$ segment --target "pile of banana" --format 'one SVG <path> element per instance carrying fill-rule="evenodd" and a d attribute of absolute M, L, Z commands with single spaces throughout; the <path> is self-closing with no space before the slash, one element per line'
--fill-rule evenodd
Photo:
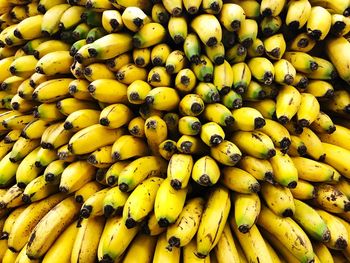
<path fill-rule="evenodd" d="M 0 261 L 4 263 L 95 263 L 181 263 L 217 262 L 222 263 L 331 263 L 350 262 L 350 0 L 62 0 L 0 0 Z"/>

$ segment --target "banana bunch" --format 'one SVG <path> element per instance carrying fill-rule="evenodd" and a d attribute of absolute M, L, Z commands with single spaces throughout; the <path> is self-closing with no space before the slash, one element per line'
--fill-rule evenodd
<path fill-rule="evenodd" d="M 265 262 L 350 262 L 350 4 L 348 0 L 247 0 L 243 1 L 203 0 L 0 0 L 0 262 L 77 262 L 126 263 Z"/>

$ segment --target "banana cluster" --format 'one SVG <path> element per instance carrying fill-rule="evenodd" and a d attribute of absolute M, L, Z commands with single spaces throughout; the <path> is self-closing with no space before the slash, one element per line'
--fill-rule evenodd
<path fill-rule="evenodd" d="M 350 4 L 348 0 L 160 0 L 0 0 L 0 261 L 6 263 L 42 262 L 47 263 L 103 263 L 124 262 L 183 263 L 216 262 L 287 263 L 350 262 Z"/>

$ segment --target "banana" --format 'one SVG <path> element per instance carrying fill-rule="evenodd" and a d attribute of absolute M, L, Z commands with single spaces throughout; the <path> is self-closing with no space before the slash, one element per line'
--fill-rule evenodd
<path fill-rule="evenodd" d="M 155 248 L 157 240 L 155 237 L 150 236 L 143 234 L 138 234 L 130 245 L 130 246 L 123 259 L 123 263 L 131 263 L 136 261 L 142 263 L 147 263 L 151 262 L 155 251 Z"/>
<path fill-rule="evenodd" d="M 154 253 L 153 260 L 154 263 L 166 262 L 173 263 L 180 262 L 180 255 L 181 251 L 180 248 L 175 247 L 171 248 L 169 248 L 165 233 L 164 233 L 160 235 L 159 235 Z"/>
<path fill-rule="evenodd" d="M 176 74 L 181 70 L 185 68 L 186 68 L 187 62 L 187 60 L 184 52 L 179 50 L 173 50 L 168 56 L 166 60 L 165 66 L 167 74 Z"/>
<path fill-rule="evenodd" d="M 226 140 L 223 141 L 223 142 L 216 146 L 210 148 L 210 155 L 218 162 L 222 164 L 230 166 L 235 166 L 237 162 L 238 163 L 242 156 L 242 154 L 239 148 L 235 144 L 230 141 Z"/>
<path fill-rule="evenodd" d="M 198 228 L 197 235 L 197 251 L 196 255 L 200 258 L 205 258 L 215 246 L 218 242 L 226 224 L 226 223 L 231 205 L 228 189 L 221 186 L 218 186 L 211 191 Z M 220 202 L 217 201 L 220 200 Z"/>
<path fill-rule="evenodd" d="M 293 254 L 300 262 L 313 262 L 314 258 L 314 255 L 311 243 L 308 237 L 304 231 L 299 227 L 297 223 L 290 218 L 283 218 L 274 214 L 270 209 L 263 205 L 258 219 L 257 224 L 263 228 L 279 241 L 279 242 L 285 246 L 287 250 Z M 287 230 L 288 234 L 285 234 Z"/>
<path fill-rule="evenodd" d="M 133 60 L 136 65 L 140 67 L 147 67 L 151 61 L 151 49 L 149 48 L 145 48 L 141 49 L 134 49 L 132 53 Z"/>
<path fill-rule="evenodd" d="M 332 22 L 332 17 L 329 11 L 321 6 L 313 6 L 311 9 L 309 18 L 308 18 L 306 26 L 307 28 L 307 32 L 310 37 L 316 40 L 322 40 L 326 37 L 329 32 L 331 28 Z"/>
<path fill-rule="evenodd" d="M 264 159 L 268 159 L 276 155 L 276 150 L 273 144 L 273 142 L 269 136 L 261 132 L 257 131 L 237 131 L 233 133 L 233 134 L 230 140 L 239 147 L 240 150 L 249 155 L 258 158 Z M 246 142 L 249 141 L 249 143 Z"/>
<path fill-rule="evenodd" d="M 306 181 L 299 179 L 297 183 L 297 184 L 296 188 L 292 189 L 290 189 L 294 198 L 300 200 L 307 200 L 314 199 L 315 197 L 315 187 L 310 183 Z"/>
<path fill-rule="evenodd" d="M 116 80 L 108 79 L 99 79 L 99 80 L 92 81 L 88 87 L 88 90 L 93 98 L 101 102 L 108 103 L 123 103 L 127 102 L 127 85 L 124 84 Z M 109 87 L 109 89 L 104 89 L 105 85 Z"/>
<path fill-rule="evenodd" d="M 192 91 L 195 87 L 197 83 L 195 74 L 194 73 L 191 69 L 186 68 L 181 70 L 177 73 L 175 80 L 175 88 L 181 93 L 187 94 L 188 93 Z"/>
<path fill-rule="evenodd" d="M 70 48 L 70 46 L 66 43 L 60 40 L 48 40 L 41 43 L 41 44 L 37 46 L 33 52 L 33 55 L 36 57 L 34 58 L 40 59 L 46 55 L 57 51 L 68 51 Z"/>
<path fill-rule="evenodd" d="M 45 215 L 35 227 L 30 235 L 26 249 L 27 256 L 32 259 L 37 259 L 43 256 L 49 249 L 56 239 L 73 221 L 79 210 L 79 205 L 75 202 L 73 197 L 68 197 L 59 203 L 49 212 Z"/>
<path fill-rule="evenodd" d="M 333 86 L 329 83 L 325 81 L 319 80 L 310 80 L 309 83 L 306 88 L 305 91 L 306 92 L 313 95 L 318 98 L 332 98 L 334 95 L 334 90 Z"/>
<path fill-rule="evenodd" d="M 315 254 L 318 258 L 322 258 L 322 260 L 321 262 L 331 263 L 334 262 L 333 259 L 333 257 L 331 253 L 327 247 L 323 244 L 318 242 L 315 242 L 311 245 L 313 245 L 313 249 L 315 253 Z"/>
<path fill-rule="evenodd" d="M 11 152 L 9 152 L 1 159 L 0 164 L 1 171 L 0 174 L 0 183 L 1 187 L 5 187 L 9 185 L 14 181 L 17 169 L 18 169 L 19 163 L 14 163 L 10 161 L 10 158 Z"/>
<path fill-rule="evenodd" d="M 100 63 L 92 63 L 84 68 L 84 75 L 87 80 L 91 82 L 98 79 L 115 79 L 116 77 L 112 71 L 104 64 Z"/>
<path fill-rule="evenodd" d="M 196 34 L 190 33 L 186 36 L 186 37 L 184 41 L 183 48 L 185 54 L 187 58 L 191 63 L 195 63 L 196 64 L 200 63 L 201 47 L 200 39 L 199 38 Z"/>
<path fill-rule="evenodd" d="M 286 3 L 286 1 L 273 1 L 265 0 L 261 2 L 260 11 L 260 12 L 262 15 L 263 16 L 278 16 L 282 11 Z"/>
<path fill-rule="evenodd" d="M 77 99 L 84 100 L 88 100 L 88 101 L 92 100 L 92 98 L 88 90 L 88 87 L 90 83 L 86 80 L 80 79 L 75 79 L 77 80 L 73 80 L 69 85 L 69 94 L 75 98 Z"/>
<path fill-rule="evenodd" d="M 151 54 L 151 61 L 154 67 L 155 66 L 164 66 L 165 64 L 166 59 L 171 52 L 171 50 L 170 46 L 165 43 L 161 43 L 152 47 Z M 184 48 L 185 53 L 187 56 L 186 52 L 186 49 Z"/>
<path fill-rule="evenodd" d="M 316 210 L 316 211 L 324 221 L 325 222 L 330 233 L 330 240 L 324 244 L 329 248 L 337 250 L 344 250 L 347 246 L 348 242 L 348 236 L 346 228 L 337 217 L 323 210 L 317 209 Z"/>
<path fill-rule="evenodd" d="M 328 242 L 330 239 L 330 233 L 328 229 L 326 224 L 319 214 L 310 206 L 303 202 L 296 199 L 294 201 L 295 206 L 295 210 L 293 218 L 306 232 L 309 235 L 316 240 L 322 242 Z"/>
<path fill-rule="evenodd" d="M 122 104 L 111 104 L 102 110 L 100 116 L 99 120 L 100 124 L 109 128 L 114 129 L 118 128 L 128 123 L 132 119 L 133 115 L 132 111 L 126 106 Z"/>
<path fill-rule="evenodd" d="M 200 95 L 194 94 L 186 94 L 181 100 L 178 105 L 180 113 L 185 116 L 197 116 L 201 114 L 203 112 L 204 108 L 204 102 L 201 97 Z"/>
<path fill-rule="evenodd" d="M 185 116 L 179 119 L 178 128 L 180 134 L 185 135 L 196 135 L 200 133 L 201 128 L 201 124 L 200 120 L 196 117 L 192 116 Z"/>
<path fill-rule="evenodd" d="M 261 159 L 248 155 L 242 157 L 242 158 L 237 165 L 238 165 L 238 167 L 254 176 L 257 180 L 259 180 L 271 182 L 273 181 L 273 170 L 271 165 L 269 161 L 267 160 Z"/>
<path fill-rule="evenodd" d="M 124 160 L 135 157 L 140 157 L 148 155 L 150 150 L 149 150 L 148 146 L 141 138 L 135 137 L 131 135 L 122 135 L 116 139 L 112 147 L 112 157 L 114 161 L 119 161 Z M 133 147 L 129 146 L 133 145 Z"/>
<path fill-rule="evenodd" d="M 216 65 L 222 65 L 220 64 L 224 63 L 225 55 L 225 48 L 222 42 L 220 42 L 215 45 L 211 47 L 205 46 L 205 52 L 207 56 L 211 61 L 213 63 Z"/>
<path fill-rule="evenodd" d="M 231 87 L 233 84 L 233 72 L 230 64 L 229 64 L 225 59 L 223 63 L 219 65 L 215 65 L 213 75 L 213 83 L 221 95 L 225 95 L 226 94 L 230 91 Z"/>
<path fill-rule="evenodd" d="M 246 90 L 250 83 L 252 74 L 247 64 L 243 62 L 241 62 L 232 65 L 233 83 L 233 88 L 237 93 L 242 94 Z"/>
<path fill-rule="evenodd" d="M 320 105 L 315 96 L 309 93 L 302 93 L 301 96 L 301 102 L 298 110 L 296 114 L 298 125 L 302 127 L 306 127 L 310 125 L 317 117 L 319 113 L 320 109 Z"/>
<path fill-rule="evenodd" d="M 181 247 L 185 246 L 190 243 L 190 242 L 194 236 L 198 229 L 200 220 L 203 212 L 204 206 L 204 200 L 201 198 L 193 198 L 187 202 L 182 212 L 177 220 L 175 224 L 171 225 L 167 230 L 166 237 L 170 246 L 169 249 L 171 249 L 174 247 Z"/>
<path fill-rule="evenodd" d="M 6 250 L 3 257 L 2 262 L 7 263 L 15 262 L 17 257 L 19 253 L 14 252 L 9 249 L 6 249 Z"/>
<path fill-rule="evenodd" d="M 346 212 L 350 210 L 350 203 L 347 197 L 341 192 L 338 189 L 331 185 L 327 184 L 322 184 L 320 185 L 315 187 L 316 191 L 316 193 L 315 202 L 323 209 L 327 211 L 335 213 L 339 213 Z"/>
<path fill-rule="evenodd" d="M 253 193 L 260 191 L 260 185 L 258 181 L 250 174 L 241 169 L 234 167 L 225 167 L 222 171 L 222 177 L 220 178 L 220 182 L 228 188 L 237 192 L 246 194 Z M 239 180 L 239 184 L 234 182 L 234 177 L 235 177 Z"/>
<path fill-rule="evenodd" d="M 310 1 L 312 5 L 317 5 L 328 9 L 331 13 L 344 14 L 344 16 L 348 16 L 349 14 L 349 12 L 348 3 L 339 1 L 333 1 L 335 2 L 329 1 L 323 1 L 313 0 L 311 1 Z"/>
<path fill-rule="evenodd" d="M 65 11 L 70 7 L 70 5 L 61 3 L 53 6 L 45 12 L 45 13 L 42 19 L 41 28 L 41 32 L 45 35 L 49 36 L 54 34 L 58 32 L 59 30 L 59 26 L 60 20 Z"/>
<path fill-rule="evenodd" d="M 20 138 L 21 134 L 21 130 L 11 130 L 13 131 L 9 131 L 4 138 L 2 142 L 6 144 L 10 144 L 12 145 Z"/>
<path fill-rule="evenodd" d="M 300 179 L 312 182 L 336 182 L 340 179 L 340 175 L 334 168 L 329 165 L 310 159 L 302 157 L 292 157 L 292 162 L 293 160 L 294 165 L 298 171 L 298 176 Z"/>
<path fill-rule="evenodd" d="M 193 160 L 192 156 L 184 154 L 174 154 L 170 160 L 169 163 L 167 170 L 167 175 L 169 179 L 170 177 L 170 183 L 172 187 L 176 190 L 182 189 L 186 188 L 189 180 L 190 179 L 193 166 Z"/>
<path fill-rule="evenodd" d="M 247 107 L 240 107 L 242 108 L 232 110 L 232 115 L 235 120 L 232 127 L 234 130 L 247 131 L 253 131 L 253 130 L 262 128 L 265 126 L 266 122 L 265 120 L 259 111 L 253 108 Z"/>
<path fill-rule="evenodd" d="M 341 177 L 339 181 L 333 186 L 340 191 L 341 191 L 348 199 L 350 195 L 349 192 L 350 194 L 349 188 L 349 184 L 348 180 L 342 177 Z"/>
<path fill-rule="evenodd" d="M 125 205 L 123 209 L 123 220 L 127 228 L 132 228 L 136 226 L 138 222 L 140 222 L 152 211 L 157 193 L 158 190 L 163 180 L 162 178 L 155 177 L 144 180 L 139 186 L 138 185 L 135 189 L 130 195 L 126 201 Z"/>
<path fill-rule="evenodd" d="M 257 219 L 260 212 L 260 208 L 261 206 L 259 196 L 255 193 L 248 194 L 238 193 L 234 193 L 232 199 L 234 205 L 234 209 L 232 217 L 235 217 L 230 220 L 235 220 L 235 225 L 237 225 L 239 232 L 244 233 L 248 233 L 249 231 L 255 223 Z"/>
<path fill-rule="evenodd" d="M 56 150 L 50 149 L 45 149 L 41 147 L 41 148 L 38 152 L 35 164 L 38 167 L 45 167 L 51 163 L 52 162 L 58 159 L 57 152 Z"/>
<path fill-rule="evenodd" d="M 252 76 L 260 82 L 267 85 L 271 85 L 273 81 L 275 73 L 273 64 L 267 59 L 262 57 L 256 57 L 250 59 L 247 64 L 252 74 Z"/>
<path fill-rule="evenodd" d="M 156 87 L 166 87 L 171 86 L 172 81 L 171 79 L 171 75 L 166 72 L 166 68 L 161 66 L 154 66 L 149 72 L 147 77 L 147 81 L 151 86 Z M 164 63 L 165 65 L 165 60 Z"/>
<path fill-rule="evenodd" d="M 81 208 L 79 214 L 79 218 L 77 224 L 78 228 L 82 226 L 82 222 L 87 221 L 84 219 L 88 219 L 96 217 L 103 215 L 103 204 L 106 194 L 109 189 L 105 188 L 94 193 L 86 199 Z"/>
<path fill-rule="evenodd" d="M 62 120 L 65 116 L 57 109 L 56 104 L 57 103 L 41 103 L 34 111 L 34 117 L 42 119 L 43 121 L 50 122 Z"/>
<path fill-rule="evenodd" d="M 282 26 L 282 20 L 280 16 L 272 17 L 274 16 L 266 16 L 268 17 L 264 17 L 259 25 L 263 34 L 263 35 L 267 37 L 277 33 L 281 28 Z M 260 8 L 260 6 L 257 6 L 253 8 L 257 8 L 256 7 Z"/>
<path fill-rule="evenodd" d="M 129 196 L 129 193 L 120 191 L 119 187 L 115 185 L 115 187 L 110 188 L 108 192 L 107 192 L 103 201 L 103 212 L 105 216 L 105 217 L 109 217 L 113 216 L 117 214 L 121 214 L 123 210 L 123 208 Z"/>
<path fill-rule="evenodd" d="M 214 67 L 210 59 L 205 55 L 200 55 L 199 57 L 199 61 L 196 63 L 192 63 L 191 65 L 191 69 L 194 73 L 199 81 L 208 82 L 212 82 L 214 71 Z"/>
<path fill-rule="evenodd" d="M 258 25 L 256 21 L 252 19 L 247 19 L 249 18 L 246 19 L 241 21 L 241 23 L 240 27 L 237 32 L 237 35 L 238 41 L 244 48 L 248 48 L 252 46 L 253 42 L 256 40 L 258 32 Z"/>
<path fill-rule="evenodd" d="M 247 52 L 249 57 L 260 57 L 264 54 L 265 50 L 264 44 L 262 40 L 258 38 L 257 38 L 255 39 L 254 39 L 252 44 L 249 48 L 248 46 Z"/>
<path fill-rule="evenodd" d="M 281 59 L 286 49 L 286 43 L 283 34 L 279 33 L 281 34 L 275 34 L 265 39 L 264 40 L 264 44 L 265 52 L 269 58 L 274 59 L 272 60 L 277 60 Z"/>
<path fill-rule="evenodd" d="M 160 227 L 166 227 L 170 224 L 174 223 L 177 219 L 183 209 L 187 192 L 187 188 L 176 190 L 171 186 L 171 182 L 170 178 L 166 178 L 161 184 L 157 192 L 155 200 L 154 209 L 155 215 L 157 220 Z"/>
<path fill-rule="evenodd" d="M 313 39 L 305 32 L 299 34 L 287 44 L 289 50 L 294 51 L 304 52 L 308 52 L 312 50 L 316 44 L 317 43 L 316 40 Z M 322 71 L 322 69 L 319 69 L 318 67 L 318 69 L 308 74 L 312 75 L 316 75 L 318 74 L 314 72 L 321 71 Z M 290 1 L 293 2 L 299 2 L 297 1 Z M 300 1 L 303 2 L 305 1 Z M 321 68 L 321 64 L 320 67 Z"/>
<path fill-rule="evenodd" d="M 197 16 L 193 19 L 191 23 L 191 27 L 197 34 L 201 40 L 204 44 L 210 47 L 215 45 L 222 40 L 222 32 L 220 24 L 218 20 L 214 15 L 210 14 L 204 14 Z"/>
<path fill-rule="evenodd" d="M 288 85 L 281 87 L 276 99 L 276 117 L 281 124 L 285 124 L 291 120 L 294 115 L 296 115 L 299 109 L 301 102 L 301 95 L 298 91 L 297 89 L 292 86 Z"/>
<path fill-rule="evenodd" d="M 68 149 L 68 144 L 62 146 L 58 149 L 57 150 L 57 155 L 59 158 L 59 160 L 63 160 L 69 163 L 75 161 L 77 158 L 77 156 L 71 153 Z"/>
<path fill-rule="evenodd" d="M 20 97 L 18 93 L 12 97 L 11 102 L 11 108 L 14 110 L 16 110 L 22 113 L 25 113 L 29 111 L 34 108 L 37 104 L 35 102 L 31 101 L 29 101 Z"/>
<path fill-rule="evenodd" d="M 0 80 L 2 82 L 6 79 L 10 77 L 12 75 L 9 69 L 10 66 L 15 59 L 14 55 L 9 57 L 3 58 L 0 61 L 0 65 L 3 70 L 1 71 Z"/>
<path fill-rule="evenodd" d="M 45 176 L 42 175 L 32 180 L 24 189 L 22 198 L 23 202 L 27 204 L 33 202 L 44 199 L 45 198 L 57 192 L 58 192 L 58 181 L 54 182 L 47 183 L 46 179 L 45 181 Z"/>
<path fill-rule="evenodd" d="M 334 132 L 330 134 L 324 133 L 319 133 L 318 135 L 322 142 L 328 143 L 330 144 L 339 146 L 348 150 L 350 150 L 350 148 L 348 145 L 350 138 L 350 130 L 347 128 L 343 126 L 339 125 L 334 125 L 336 126 L 333 126 L 335 130 Z"/>
<path fill-rule="evenodd" d="M 226 107 L 220 103 L 213 103 L 211 104 L 207 104 L 203 112 L 203 117 L 208 121 L 212 121 L 217 123 L 222 126 L 232 126 L 235 120 L 230 110 Z"/>
<path fill-rule="evenodd" d="M 292 217 L 295 211 L 295 207 L 293 199 L 293 196 L 289 188 L 277 185 L 273 185 L 269 183 L 265 182 L 262 185 L 261 190 L 262 196 L 265 201 L 267 206 L 277 215 L 283 217 Z"/>
<path fill-rule="evenodd" d="M 95 124 L 98 124 L 100 113 L 100 111 L 91 109 L 82 109 L 74 112 L 69 115 L 66 119 L 63 125 L 65 130 L 71 130 L 72 132 L 76 132 L 82 129 L 86 128 Z"/>
<path fill-rule="evenodd" d="M 12 76 L 7 78 L 1 83 L 0 89 L 1 91 L 5 91 L 9 94 L 15 94 L 24 79 L 21 77 L 16 76 Z"/>
<path fill-rule="evenodd" d="M 15 185 L 14 185 L 7 189 L 5 191 L 1 197 L 0 202 L 0 206 L 2 209 L 5 208 L 12 208 L 20 206 L 23 204 L 22 197 L 23 189 L 19 188 L 16 183 Z"/>
<path fill-rule="evenodd" d="M 168 87 L 156 87 L 149 91 L 144 101 L 154 109 L 158 110 L 162 110 L 171 111 L 178 107 L 180 100 L 180 98 L 175 89 Z"/>
<path fill-rule="evenodd" d="M 252 262 L 256 263 L 261 262 L 273 262 L 270 255 L 265 241 L 256 225 L 253 225 L 251 229 L 246 233 L 242 233 L 238 230 L 238 226 L 237 226 L 233 217 L 230 217 L 230 225 L 234 232 L 237 238 L 239 243 L 241 246 L 245 256 L 247 262 Z M 243 262 L 245 261 L 240 261 Z"/>
<path fill-rule="evenodd" d="M 76 202 L 81 204 L 85 202 L 88 198 L 97 192 L 101 190 L 102 190 L 102 185 L 95 181 L 93 181 L 86 183 L 84 186 L 75 192 L 75 200 Z"/>
<path fill-rule="evenodd" d="M 113 222 L 111 222 L 111 227 L 106 228 L 106 233 L 103 233 L 99 246 L 101 246 L 101 251 L 100 252 L 103 259 L 102 260 L 106 262 L 111 262 L 118 261 L 124 252 L 132 241 L 136 235 L 140 227 L 136 227 L 129 229 L 126 227 L 122 218 L 123 217 L 114 217 Z"/>
<path fill-rule="evenodd" d="M 51 76 L 57 74 L 66 74 L 70 73 L 70 67 L 73 62 L 73 58 L 69 55 L 69 51 L 55 51 L 48 54 L 47 54 L 39 59 L 36 65 L 36 72 L 39 73 Z"/>
<path fill-rule="evenodd" d="M 147 77 L 147 72 L 144 68 L 138 67 L 133 63 L 130 63 L 123 66 L 117 71 L 116 76 L 117 80 L 120 81 L 120 82 L 128 85 L 132 83 L 136 80 L 141 80 L 146 81 Z"/>
<path fill-rule="evenodd" d="M 320 80 L 331 80 L 337 77 L 338 74 L 336 69 L 335 67 L 330 61 L 319 57 L 313 56 L 313 58 L 319 66 L 316 70 L 312 72 L 307 74 L 307 77 L 311 79 Z"/>
<path fill-rule="evenodd" d="M 219 179 L 220 172 L 219 167 L 217 163 L 214 159 L 209 156 L 204 156 L 200 158 L 194 163 L 191 175 L 192 179 L 199 184 L 203 186 L 210 186 L 216 184 Z"/>
<path fill-rule="evenodd" d="M 203 154 L 204 153 L 208 153 L 208 148 L 199 137 L 192 136 L 186 135 L 182 135 L 178 140 L 176 143 L 177 149 L 180 153 L 190 154 L 195 155 Z"/>
<path fill-rule="evenodd" d="M 289 147 L 291 143 L 291 139 L 288 130 L 279 123 L 275 121 L 266 118 L 265 122 L 265 126 L 259 129 L 262 132 L 269 136 L 272 140 L 275 146 L 275 147 L 279 147 L 280 149 L 284 151 L 288 150 Z"/>
<path fill-rule="evenodd" d="M 348 178 L 350 175 L 349 169 L 347 167 L 347 160 L 349 160 L 350 156 L 350 151 L 346 149 L 339 146 L 334 145 L 327 143 L 322 143 L 322 147 L 323 147 L 325 153 L 325 157 L 324 162 L 332 166 L 333 167 L 344 176 Z"/>
<path fill-rule="evenodd" d="M 174 154 L 178 152 L 177 151 L 176 141 L 170 140 L 169 139 L 164 141 L 159 145 L 159 154 L 165 159 L 169 161 Z"/>
<path fill-rule="evenodd" d="M 276 149 L 276 155 L 269 159 L 272 166 L 274 173 L 274 179 L 275 181 L 283 186 L 290 188 L 295 188 L 297 184 L 298 178 L 298 171 L 289 155 L 287 154 L 282 153 L 280 149 Z"/>
<path fill-rule="evenodd" d="M 297 135 L 304 143 L 307 148 L 307 154 L 313 159 L 317 161 L 322 161 L 324 160 L 326 155 L 325 148 L 321 142 L 319 138 L 311 129 L 304 127 L 302 131 L 299 135 Z"/>
<path fill-rule="evenodd" d="M 327 110 L 331 113 L 334 113 L 341 116 L 345 116 L 348 115 L 350 106 L 349 107 L 350 101 L 350 94 L 345 90 L 335 90 L 334 92 L 334 96 L 331 98 L 323 105 L 325 110 Z"/>
<path fill-rule="evenodd" d="M 158 157 L 154 156 L 147 156 L 138 158 L 127 165 L 117 174 L 114 172 L 108 172 L 108 182 L 110 183 L 116 180 L 118 180 L 119 189 L 124 192 L 132 191 L 135 187 L 148 177 L 164 177 L 166 173 L 167 165 L 163 160 Z M 109 176 L 113 175 L 113 179 L 114 180 Z"/>
<path fill-rule="evenodd" d="M 87 158 L 87 162 L 98 168 L 109 168 L 113 162 L 111 153 L 112 151 L 112 145 L 106 145 L 108 146 L 104 146 L 91 153 Z"/>
<path fill-rule="evenodd" d="M 109 145 L 115 142 L 124 132 L 123 128 L 112 130 L 113 129 L 108 129 L 103 126 L 99 124 L 95 124 L 88 127 L 84 128 L 76 133 L 70 138 L 68 146 L 70 152 L 77 154 L 83 154 L 90 153 L 94 151 L 103 146 Z M 89 143 L 97 136 L 101 136 L 98 143 L 93 144 Z"/>
<path fill-rule="evenodd" d="M 275 81 L 280 84 L 292 85 L 296 76 L 296 70 L 292 64 L 287 60 L 283 59 L 280 59 L 274 63 L 275 77 Z"/>
<path fill-rule="evenodd" d="M 11 62 L 9 69 L 12 75 L 21 77 L 25 78 L 29 78 L 35 71 L 35 67 L 37 62 L 37 59 L 32 55 L 27 55 L 16 58 L 12 63 Z"/>
<path fill-rule="evenodd" d="M 36 167 L 35 164 L 37 154 L 41 147 L 38 147 L 33 150 L 22 160 L 17 169 L 16 176 L 16 181 L 18 186 L 23 189 L 34 179 L 39 176 L 39 175 L 42 170 L 42 168 Z"/>
<path fill-rule="evenodd" d="M 2 223 L 3 224 L 1 233 L 0 240 L 6 240 L 6 243 L 11 232 L 13 225 L 16 221 L 20 215 L 26 208 L 26 206 L 20 206 L 12 211 Z"/>
<path fill-rule="evenodd" d="M 307 22 L 310 16 L 311 12 L 311 3 L 308 1 L 304 0 L 300 1 L 293 0 L 288 2 L 287 7 L 287 14 L 285 20 L 286 25 L 287 25 L 290 30 L 295 31 L 303 27 Z"/>
<path fill-rule="evenodd" d="M 131 119 L 128 125 L 128 130 L 130 134 L 136 137 L 140 137 L 141 138 L 145 137 L 144 128 L 145 121 L 142 117 L 138 116 L 140 117 L 136 117 L 132 119 Z"/>
<path fill-rule="evenodd" d="M 166 31 L 164 27 L 160 24 L 151 22 L 152 23 L 145 24 L 132 38 L 132 43 L 134 47 L 139 48 L 145 48 L 153 46 L 160 43 L 164 40 Z"/>
<path fill-rule="evenodd" d="M 88 32 L 92 29 L 91 28 L 87 23 L 79 23 L 74 29 L 71 34 L 71 36 L 75 42 L 76 41 L 86 38 L 84 39 L 87 39 Z M 63 39 L 62 35 L 61 38 Z"/>
<path fill-rule="evenodd" d="M 61 175 L 64 170 L 68 165 L 68 163 L 63 160 L 54 160 L 56 161 L 52 161 L 45 169 L 43 174 L 45 178 L 45 179 L 48 183 L 60 181 Z"/>
<path fill-rule="evenodd" d="M 240 27 L 243 20 L 244 21 L 245 20 L 246 16 L 242 7 L 237 4 L 233 3 L 226 3 L 228 4 L 223 4 L 219 15 L 219 20 L 224 27 L 229 31 L 231 32 L 239 30 Z"/>
<path fill-rule="evenodd" d="M 222 97 L 222 102 L 224 105 L 225 106 L 230 109 L 237 109 L 242 107 L 243 105 L 243 100 L 241 95 L 235 91 L 234 90 L 230 90 L 227 94 Z"/>
<path fill-rule="evenodd" d="M 74 222 L 66 228 L 62 234 L 60 235 L 47 252 L 44 257 L 42 261 L 43 263 L 47 263 L 52 262 L 52 263 L 65 262 L 70 262 L 70 258 L 75 240 L 78 232 L 78 228 L 76 227 L 76 223 Z"/>
<path fill-rule="evenodd" d="M 202 125 L 201 129 L 200 136 L 203 142 L 210 147 L 213 146 L 215 146 L 221 143 L 225 138 L 225 134 L 223 129 L 217 123 L 213 122 L 207 122 L 206 124 Z"/>
<path fill-rule="evenodd" d="M 294 67 L 297 71 L 304 73 L 311 73 L 316 70 L 318 69 L 318 64 L 314 58 L 308 54 L 304 52 L 297 52 L 287 51 L 289 52 L 285 52 L 283 58 L 289 61 Z"/>
<path fill-rule="evenodd" d="M 186 17 L 181 16 L 177 17 L 173 16 L 171 16 L 168 22 L 168 29 L 169 33 L 175 44 L 180 44 L 184 42 L 186 38 L 188 33 L 187 22 L 185 18 Z"/>
<path fill-rule="evenodd" d="M 64 170 L 61 175 L 60 185 L 59 186 L 59 191 L 67 193 L 71 193 L 79 189 L 88 182 L 93 180 L 95 175 L 96 170 L 93 166 L 88 163 L 84 161 L 77 161 L 68 165 Z"/>
<path fill-rule="evenodd" d="M 29 205 L 21 214 L 14 223 L 11 230 L 9 234 L 8 243 L 9 248 L 14 251 L 18 252 L 25 246 L 32 231 L 41 219 L 55 206 L 65 198 L 65 195 L 61 194 L 56 194 L 37 202 L 33 202 L 35 203 Z"/>
<path fill-rule="evenodd" d="M 264 86 L 264 87 L 259 83 L 255 81 L 251 80 L 249 84 L 242 95 L 242 98 L 246 101 L 250 102 L 251 101 L 261 101 L 265 98 L 267 98 L 269 97 L 265 90 L 273 90 L 268 86 Z"/>

